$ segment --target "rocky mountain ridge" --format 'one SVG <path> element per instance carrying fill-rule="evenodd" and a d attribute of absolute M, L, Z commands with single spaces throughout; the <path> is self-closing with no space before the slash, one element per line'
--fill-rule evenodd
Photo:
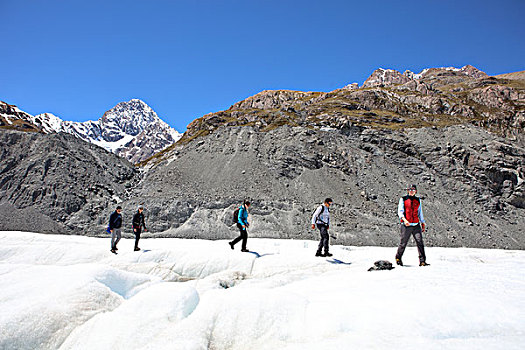
<path fill-rule="evenodd" d="M 422 80 L 434 77 L 447 76 L 463 76 L 471 78 L 488 78 L 487 74 L 470 65 L 467 65 L 461 68 L 450 67 L 434 68 L 428 68 L 417 74 L 409 70 L 407 70 L 402 74 L 396 70 L 379 68 L 373 72 L 367 80 L 363 83 L 362 87 L 366 88 L 378 86 L 383 87 L 395 85 L 404 84 L 414 80 Z"/>
<path fill-rule="evenodd" d="M 45 113 L 33 116 L 3 102 L 0 102 L 0 108 L 5 112 L 1 112 L 4 126 L 17 126 L 13 124 L 15 120 L 21 125 L 25 125 L 27 131 L 40 131 L 44 133 L 55 133 L 62 132 L 70 134 L 104 148 L 121 156 L 134 163 L 140 162 L 165 148 L 178 140 L 182 135 L 159 118 L 155 112 L 144 101 L 133 99 L 127 102 L 122 102 L 106 112 L 98 121 L 77 122 L 65 121 L 50 113 Z"/>
<path fill-rule="evenodd" d="M 376 70 L 361 88 L 347 87 L 329 92 L 305 92 L 284 90 L 264 91 L 235 104 L 225 111 L 211 113 L 190 123 L 180 142 L 186 142 L 194 138 L 212 133 L 218 126 L 253 126 L 262 131 L 269 130 L 282 125 L 314 127 L 331 127 L 341 130 L 357 126 L 396 130 L 401 128 L 426 127 L 439 127 L 469 123 L 487 128 L 500 134 L 511 137 L 522 137 L 525 126 L 525 80 L 516 80 L 497 77 L 491 77 L 471 66 L 460 68 L 433 68 L 425 70 L 414 79 L 395 71 Z M 378 80 L 377 75 L 385 74 Z"/>

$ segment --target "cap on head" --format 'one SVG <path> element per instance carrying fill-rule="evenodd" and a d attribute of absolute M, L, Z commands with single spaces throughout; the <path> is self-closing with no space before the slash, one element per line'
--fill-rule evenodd
<path fill-rule="evenodd" d="M 143 205 L 139 205 L 138 208 L 138 210 L 142 209 L 143 210 L 144 209 Z"/>
<path fill-rule="evenodd" d="M 324 202 L 325 203 L 333 203 L 333 200 L 330 198 L 326 198 Z"/>
<path fill-rule="evenodd" d="M 117 206 L 116 209 L 116 210 L 120 210 L 123 208 L 121 206 Z"/>
<path fill-rule="evenodd" d="M 414 184 L 410 185 L 407 187 L 407 190 L 416 190 L 417 192 L 417 186 Z"/>

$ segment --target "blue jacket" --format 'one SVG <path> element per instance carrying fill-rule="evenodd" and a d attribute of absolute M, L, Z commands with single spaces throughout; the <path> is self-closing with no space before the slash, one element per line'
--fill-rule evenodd
<path fill-rule="evenodd" d="M 242 205 L 239 209 L 238 219 L 238 223 L 241 225 L 244 225 L 249 226 L 248 222 L 247 221 L 248 216 L 248 212 L 244 205 Z"/>

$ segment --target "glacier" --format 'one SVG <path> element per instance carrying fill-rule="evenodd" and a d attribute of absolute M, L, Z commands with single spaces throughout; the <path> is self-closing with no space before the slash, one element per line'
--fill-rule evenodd
<path fill-rule="evenodd" d="M 232 251 L 226 241 L 150 238 L 141 240 L 142 252 L 133 252 L 134 240 L 124 238 L 119 245 L 119 255 L 109 253 L 110 238 L 53 235 L 24 232 L 0 232 L 0 306 L 0 349 L 375 349 L 476 349 L 521 349 L 525 341 L 525 251 L 429 247 L 426 252 L 431 266 L 419 268 L 416 248 L 410 246 L 404 254 L 405 266 L 388 271 L 366 271 L 377 259 L 393 260 L 396 247 L 361 247 L 333 245 L 331 258 L 314 257 L 317 241 L 303 240 L 249 239 L 250 254 Z"/>

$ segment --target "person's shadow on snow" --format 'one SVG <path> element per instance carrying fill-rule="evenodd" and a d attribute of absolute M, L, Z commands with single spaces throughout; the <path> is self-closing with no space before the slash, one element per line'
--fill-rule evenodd
<path fill-rule="evenodd" d="M 337 264 L 350 265 L 353 263 L 349 262 L 345 262 L 338 259 L 333 258 L 330 260 L 328 260 L 326 261 L 332 264 Z"/>
<path fill-rule="evenodd" d="M 260 258 L 264 256 L 273 255 L 274 255 L 273 253 L 269 253 L 263 254 L 262 255 L 257 252 L 253 251 L 251 251 L 247 252 L 253 254 L 257 257 L 255 258 Z"/>

